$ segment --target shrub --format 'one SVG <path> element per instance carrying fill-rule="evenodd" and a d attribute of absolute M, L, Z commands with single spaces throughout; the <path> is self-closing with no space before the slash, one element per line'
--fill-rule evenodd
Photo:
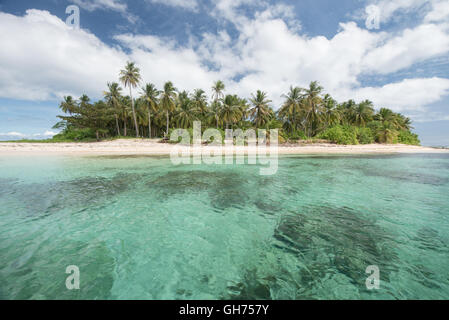
<path fill-rule="evenodd" d="M 415 145 L 420 145 L 420 141 L 417 134 L 415 134 L 407 130 L 403 130 L 401 131 L 400 131 L 397 137 L 397 142 L 402 144 Z"/>
<path fill-rule="evenodd" d="M 298 130 L 287 134 L 287 139 L 291 141 L 297 142 L 299 140 L 306 140 L 307 138 L 307 136 L 302 131 Z"/>
<path fill-rule="evenodd" d="M 192 143 L 193 137 L 193 129 L 191 128 L 186 129 L 170 128 L 169 130 L 168 139 L 170 139 L 166 142 L 173 144 L 179 143 L 181 142 L 183 138 L 182 134 L 182 130 L 186 130 L 188 132 L 189 138 L 189 143 Z M 172 134 L 174 134 L 174 133 L 179 130 L 178 135 L 179 135 L 177 140 L 171 140 Z"/>
<path fill-rule="evenodd" d="M 85 129 L 76 129 L 68 128 L 61 133 L 54 136 L 53 139 L 55 141 L 60 141 L 64 140 L 65 141 L 69 140 L 76 141 L 83 141 L 96 139 L 96 134 L 95 130 L 87 128 Z"/>
<path fill-rule="evenodd" d="M 362 127 L 358 127 L 357 130 L 357 139 L 360 144 L 370 144 L 375 142 L 375 138 L 373 132 L 370 128 Z"/>
<path fill-rule="evenodd" d="M 317 136 L 317 138 L 322 139 L 328 140 L 334 143 L 346 145 L 354 145 L 358 144 L 357 135 L 357 129 L 353 127 L 347 126 L 343 126 L 337 125 L 326 130 Z"/>

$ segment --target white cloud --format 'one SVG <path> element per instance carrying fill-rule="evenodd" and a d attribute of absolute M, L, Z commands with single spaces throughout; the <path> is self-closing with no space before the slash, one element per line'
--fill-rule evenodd
<path fill-rule="evenodd" d="M 389 38 L 380 46 L 370 51 L 366 56 L 364 60 L 364 68 L 371 72 L 385 74 L 397 71 L 410 66 L 417 62 L 436 57 L 449 52 L 449 34 L 447 29 L 443 26 L 432 24 L 422 24 L 413 29 L 407 29 L 397 36 Z M 385 38 L 388 35 L 384 34 Z"/>
<path fill-rule="evenodd" d="M 197 11 L 198 9 L 198 4 L 197 0 L 146 0 L 147 2 L 161 4 L 173 7 L 177 7 L 193 11 Z"/>
<path fill-rule="evenodd" d="M 27 10 L 25 17 L 20 17 L 0 12 L 0 38 L 3 46 L 0 52 L 0 97 L 33 100 L 46 100 L 70 94 L 79 95 L 84 92 L 90 95 L 96 95 L 103 90 L 106 82 L 116 78 L 120 68 L 128 58 L 120 49 L 108 47 L 92 34 L 81 29 L 77 30 L 69 27 L 61 20 L 47 11 L 33 10 Z"/>
<path fill-rule="evenodd" d="M 51 131 L 48 130 L 43 133 L 27 134 L 26 134 L 19 132 L 15 132 L 15 131 L 4 133 L 0 133 L 0 141 L 3 140 L 11 140 L 32 139 L 48 139 L 59 133 Z"/>
<path fill-rule="evenodd" d="M 142 71 L 144 81 L 155 83 L 158 87 L 162 87 L 166 81 L 172 80 L 177 88 L 181 90 L 192 90 L 196 88 L 209 88 L 214 80 L 219 78 L 219 74 L 209 70 L 203 66 L 200 56 L 191 48 L 176 47 L 174 42 L 153 36 L 136 36 L 128 34 L 114 37 L 125 46 L 131 50 L 130 58 L 135 61 Z"/>
<path fill-rule="evenodd" d="M 376 6 L 379 10 L 380 17 L 380 24 L 385 23 L 389 21 L 394 18 L 396 13 L 400 12 L 405 13 L 415 12 L 419 10 L 424 10 L 425 6 L 435 0 L 374 0 L 369 2 L 366 7 L 372 6 Z M 360 13 L 356 17 L 365 19 L 367 16 L 366 10 Z"/>
<path fill-rule="evenodd" d="M 449 1 L 445 0 L 435 0 L 437 1 L 432 1 L 432 11 L 428 12 L 424 19 L 424 21 L 429 22 L 440 22 L 449 21 Z"/>
<path fill-rule="evenodd" d="M 348 93 L 348 98 L 350 98 L 349 94 L 356 100 L 360 101 L 369 97 L 377 106 L 382 107 L 387 106 L 398 112 L 414 112 L 421 111 L 425 112 L 424 106 L 437 102 L 445 96 L 449 94 L 449 79 L 435 77 L 433 78 L 428 78 L 406 79 L 400 82 L 387 84 L 381 87 L 369 87 L 361 88 L 353 92 Z"/>
<path fill-rule="evenodd" d="M 22 137 L 26 136 L 22 133 L 18 132 L 9 132 L 5 133 L 0 133 L 0 136 L 15 137 Z"/>
<path fill-rule="evenodd" d="M 121 0 L 68 0 L 75 4 L 88 11 L 103 10 L 109 10 L 116 11 L 122 14 L 130 23 L 134 23 L 138 21 L 138 17 L 128 12 L 128 8 L 126 3 Z"/>
<path fill-rule="evenodd" d="M 70 0 L 70 1 L 79 6 L 89 11 L 93 11 L 99 9 L 105 9 L 117 11 L 122 12 L 126 12 L 127 10 L 127 4 L 119 0 Z"/>

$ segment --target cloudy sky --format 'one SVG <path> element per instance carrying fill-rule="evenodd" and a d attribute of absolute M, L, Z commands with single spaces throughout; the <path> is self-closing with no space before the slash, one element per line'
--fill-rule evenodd
<path fill-rule="evenodd" d="M 27 137 L 49 137 L 54 132 L 51 128 L 57 120 L 59 102 L 64 95 L 79 96 L 84 93 L 98 100 L 108 81 L 116 81 L 120 69 L 127 60 L 134 60 L 141 69 L 143 80 L 161 87 L 166 80 L 174 81 L 175 87 L 190 90 L 203 87 L 209 94 L 212 83 L 219 78 L 225 82 L 227 91 L 247 97 L 258 89 L 268 92 L 276 110 L 282 102 L 281 96 L 292 85 L 306 86 L 310 81 L 318 80 L 330 94 L 340 101 L 352 98 L 358 101 L 370 98 L 377 107 L 387 107 L 411 117 L 425 145 L 449 145 L 449 0 L 280 0 L 135 0 L 131 1 L 117 0 L 0 0 L 0 139 Z M 66 7 L 75 4 L 80 8 L 80 30 L 66 25 Z M 379 24 L 377 29 L 373 18 L 378 17 Z"/>

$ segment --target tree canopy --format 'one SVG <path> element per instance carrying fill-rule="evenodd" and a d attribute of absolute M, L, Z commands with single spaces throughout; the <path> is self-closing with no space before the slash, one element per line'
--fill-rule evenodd
<path fill-rule="evenodd" d="M 103 100 L 92 103 L 85 94 L 78 99 L 68 96 L 61 102 L 60 109 L 65 114 L 58 117 L 62 120 L 54 126 L 64 130 L 54 139 L 73 139 L 78 140 L 88 138 L 98 139 L 111 137 L 126 136 L 134 134 L 138 137 L 166 137 L 171 128 L 191 128 L 194 121 L 202 121 L 202 128 L 215 127 L 223 130 L 227 128 L 258 129 L 279 128 L 281 142 L 293 142 L 303 139 L 324 139 L 337 143 L 349 144 L 356 143 L 396 143 L 419 144 L 418 136 L 411 132 L 412 128 L 410 119 L 387 108 L 376 108 L 370 100 L 358 102 L 350 100 L 339 103 L 316 81 L 311 82 L 308 87 L 293 86 L 282 96 L 283 102 L 276 110 L 266 92 L 258 90 L 247 99 L 231 93 L 226 92 L 226 85 L 221 81 L 217 81 L 211 86 L 210 101 L 205 90 L 199 88 L 190 93 L 184 90 L 180 91 L 168 80 L 160 90 L 152 83 L 142 83 L 139 70 L 133 62 L 128 62 L 119 75 L 119 80 L 124 86 L 129 88 L 129 95 L 125 95 L 123 89 L 118 82 L 109 82 L 103 94 Z M 132 97 L 132 89 L 139 89 L 137 98 Z"/>

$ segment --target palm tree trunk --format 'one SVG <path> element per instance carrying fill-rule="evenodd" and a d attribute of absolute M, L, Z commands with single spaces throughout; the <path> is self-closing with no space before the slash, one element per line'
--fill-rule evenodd
<path fill-rule="evenodd" d="M 119 115 L 115 114 L 116 126 L 117 131 L 117 135 L 120 136 L 120 131 L 118 119 L 118 116 Z"/>
<path fill-rule="evenodd" d="M 124 135 L 126 138 L 127 134 L 127 130 L 126 119 L 125 117 L 124 124 Z"/>
<path fill-rule="evenodd" d="M 166 114 L 167 121 L 166 124 L 166 137 L 168 137 L 169 123 L 169 113 L 167 109 Z"/>
<path fill-rule="evenodd" d="M 139 129 L 138 127 L 136 115 L 134 105 L 134 101 L 133 99 L 131 85 L 130 86 L 130 93 L 132 108 L 133 115 L 135 128 L 136 132 L 136 138 L 140 137 L 139 136 Z"/>
<path fill-rule="evenodd" d="M 152 136 L 151 133 L 151 113 L 149 109 L 148 111 L 149 121 L 148 120 L 149 135 L 150 140 Z"/>

